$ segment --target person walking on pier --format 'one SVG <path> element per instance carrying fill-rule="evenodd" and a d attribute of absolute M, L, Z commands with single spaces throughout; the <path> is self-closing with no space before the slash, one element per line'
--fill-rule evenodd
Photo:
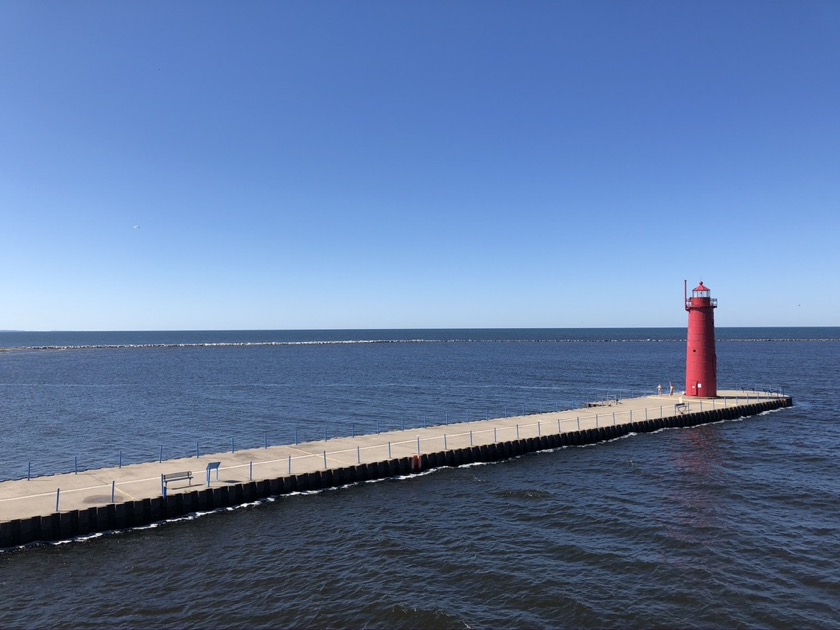
<path fill-rule="evenodd" d="M 658 393 L 658 395 L 661 395 L 662 393 L 662 385 L 660 384 L 659 383 L 657 387 Z"/>
<path fill-rule="evenodd" d="M 669 395 L 672 396 L 674 395 L 675 389 L 673 383 L 670 383 L 670 391 Z"/>

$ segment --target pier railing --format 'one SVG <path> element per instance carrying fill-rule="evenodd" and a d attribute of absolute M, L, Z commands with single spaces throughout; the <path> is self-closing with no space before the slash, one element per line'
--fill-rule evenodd
<path fill-rule="evenodd" d="M 687 414 L 739 406 L 751 400 L 765 400 L 784 397 L 780 392 L 746 392 L 740 397 L 715 399 L 688 399 L 673 395 L 674 402 L 636 409 L 620 409 L 621 400 L 588 414 L 578 414 L 571 417 L 562 412 L 550 412 L 537 415 L 559 415 L 553 419 L 510 423 L 504 418 L 451 425 L 451 431 L 414 431 L 417 435 L 406 440 L 403 434 L 408 431 L 395 431 L 382 434 L 383 442 L 334 450 L 324 449 L 320 452 L 303 455 L 288 455 L 283 458 L 222 467 L 231 471 L 249 468 L 249 480 L 253 480 L 253 471 L 261 465 L 287 463 L 286 473 L 290 475 L 319 469 L 323 470 L 344 465 L 357 465 L 439 451 L 478 446 L 555 434 L 594 429 L 668 417 L 678 414 Z M 497 427 L 467 430 L 466 425 L 498 423 Z M 390 435 L 401 436 L 402 439 L 384 440 Z"/>
<path fill-rule="evenodd" d="M 658 430 L 670 426 L 689 426 L 673 423 L 675 416 L 729 408 L 755 409 L 755 403 L 784 397 L 780 394 L 751 392 L 746 396 L 733 396 L 716 399 L 687 399 L 677 396 L 657 396 L 629 401 L 630 407 L 622 407 L 622 401 L 604 407 L 545 413 L 533 416 L 519 416 L 373 434 L 252 449 L 241 452 L 224 463 L 225 453 L 209 454 L 195 464 L 189 463 L 189 458 L 178 460 L 179 470 L 200 470 L 194 476 L 201 486 L 204 480 L 208 488 L 214 485 L 210 470 L 215 471 L 215 485 L 227 485 L 330 470 L 347 469 L 359 465 L 381 464 L 411 458 L 419 464 L 421 456 L 450 451 L 465 451 L 485 446 L 526 441 L 530 439 L 663 419 L 663 424 L 639 426 L 639 430 Z M 171 472 L 175 460 L 167 460 L 168 469 L 148 463 L 138 465 L 134 472 L 115 472 L 107 484 L 109 468 L 98 469 L 94 485 L 59 482 L 73 473 L 56 478 L 56 493 L 33 481 L 33 492 L 2 499 L 3 505 L 32 500 L 44 501 L 55 498 L 55 514 L 62 511 L 62 496 L 78 503 L 80 493 L 93 493 L 102 504 L 114 504 L 153 482 L 163 479 L 163 475 L 178 475 L 180 479 L 193 478 L 193 472 Z M 707 422 L 735 415 L 723 413 L 708 415 Z M 607 429 L 602 435 L 617 437 L 628 433 Z M 225 471 L 224 481 L 219 482 L 219 471 Z M 166 483 L 162 481 L 162 494 L 166 498 Z M 206 481 L 201 478 L 206 466 Z"/>
<path fill-rule="evenodd" d="M 554 410 L 526 413 L 523 407 L 521 415 L 510 416 L 505 407 L 505 416 L 497 418 L 465 415 L 463 420 L 446 415 L 443 423 L 429 424 L 425 419 L 420 423 L 384 426 L 378 422 L 367 431 L 356 432 L 356 423 L 344 423 L 344 433 L 334 430 L 330 432 L 325 424 L 323 435 L 313 439 L 311 428 L 304 439 L 296 426 L 294 430 L 294 440 L 277 443 L 269 440 L 268 433 L 264 433 L 258 445 L 252 440 L 249 446 L 237 448 L 237 440 L 231 436 L 229 449 L 214 448 L 196 441 L 193 454 L 181 452 L 174 457 L 166 456 L 170 452 L 161 445 L 156 451 L 154 459 L 147 457 L 140 461 L 129 461 L 122 450 L 115 454 L 114 459 L 103 466 L 80 466 L 79 456 L 74 456 L 71 467 L 45 472 L 33 466 L 33 461 L 28 462 L 25 471 L 7 479 L 31 479 L 55 474 L 78 473 L 95 468 L 114 466 L 121 468 L 132 464 L 170 461 L 187 457 L 199 458 L 228 452 L 232 454 L 244 451 L 254 452 L 282 446 L 297 446 L 321 442 L 325 444 L 348 438 L 382 435 L 384 440 L 376 446 L 359 446 L 349 450 L 325 451 L 312 455 L 290 455 L 287 459 L 289 473 L 293 474 L 304 460 L 322 460 L 328 468 L 330 460 L 340 460 L 348 464 L 369 462 L 384 455 L 392 457 L 420 454 L 434 450 L 471 446 L 531 437 L 537 437 L 550 432 L 561 433 L 653 419 L 674 412 L 690 413 L 714 409 L 751 400 L 783 397 L 782 389 L 761 391 L 741 389 L 734 397 L 715 399 L 683 399 L 677 394 L 661 397 L 669 400 L 668 404 L 656 405 L 634 410 L 621 409 L 622 392 L 612 398 L 580 405 L 592 413 L 568 417 L 568 412 Z M 418 435 L 415 439 L 389 441 L 384 438 L 410 430 Z M 541 419 L 511 423 L 509 419 L 542 416 L 555 413 L 557 418 L 549 422 Z M 491 422 L 498 424 L 491 429 L 465 429 L 470 423 Z M 276 460 L 259 460 L 250 465 L 276 464 Z"/>

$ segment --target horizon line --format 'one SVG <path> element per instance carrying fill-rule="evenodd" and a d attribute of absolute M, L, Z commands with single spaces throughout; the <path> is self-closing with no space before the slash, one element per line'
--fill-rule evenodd
<path fill-rule="evenodd" d="M 381 327 L 359 328 L 161 328 L 139 329 L 0 329 L 0 333 L 97 333 L 154 332 L 330 332 L 353 331 L 394 331 L 417 330 L 576 330 L 638 330 L 661 329 L 683 329 L 688 327 L 680 324 L 680 326 L 549 326 L 488 326 L 466 327 L 457 326 L 453 327 L 436 326 L 430 327 Z M 799 328 L 840 328 L 840 325 L 738 325 L 736 326 L 715 326 L 715 329 L 748 329 Z"/>

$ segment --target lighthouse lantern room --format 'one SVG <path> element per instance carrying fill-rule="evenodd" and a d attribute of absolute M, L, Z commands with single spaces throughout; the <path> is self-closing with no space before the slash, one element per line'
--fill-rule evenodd
<path fill-rule="evenodd" d="M 709 289 L 702 282 L 691 292 L 691 298 L 687 294 L 687 280 L 685 286 L 685 309 L 689 313 L 687 337 L 686 382 L 685 396 L 690 397 L 712 398 L 717 396 L 717 371 L 714 326 L 714 310 L 717 306 L 717 299 L 711 298 Z"/>

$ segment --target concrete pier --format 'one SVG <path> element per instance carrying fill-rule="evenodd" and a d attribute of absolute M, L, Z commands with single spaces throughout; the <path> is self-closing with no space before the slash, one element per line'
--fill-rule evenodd
<path fill-rule="evenodd" d="M 537 451 L 595 443 L 634 433 L 650 432 L 669 427 L 685 427 L 748 416 L 792 405 L 791 397 L 760 392 L 720 391 L 715 399 L 682 398 L 664 395 L 604 402 L 581 409 L 501 418 L 247 450 L 49 476 L 0 483 L 0 549 L 141 526 L 194 513 L 209 511 L 300 491 L 313 491 L 365 481 L 412 474 L 440 467 L 502 460 Z M 190 471 L 194 479 L 167 482 L 165 498 L 161 475 Z M 219 465 L 208 473 L 208 464 Z"/>

